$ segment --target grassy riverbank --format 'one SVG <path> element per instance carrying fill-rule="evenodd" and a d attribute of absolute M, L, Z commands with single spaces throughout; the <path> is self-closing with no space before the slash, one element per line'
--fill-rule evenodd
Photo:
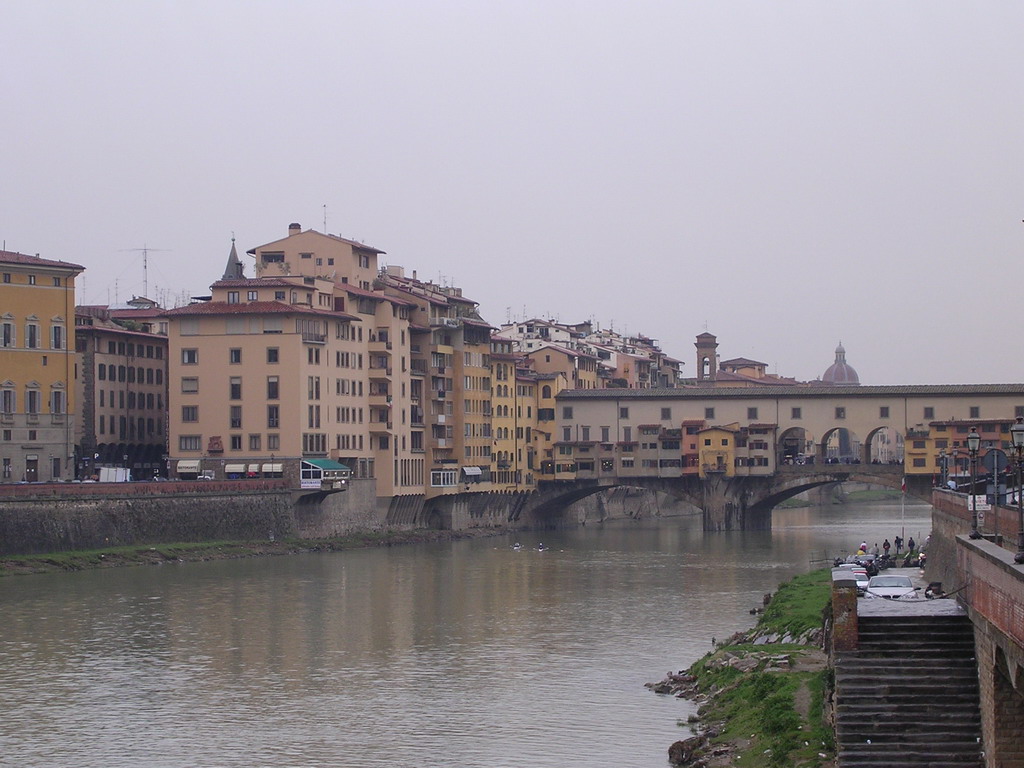
<path fill-rule="evenodd" d="M 0 556 L 0 576 L 46 573 L 102 568 L 193 562 L 322 551 L 339 551 L 363 548 L 443 541 L 498 535 L 507 532 L 500 529 L 475 529 L 463 531 L 451 531 L 422 529 L 409 531 L 376 531 L 355 533 L 337 538 L 311 540 L 291 539 L 276 541 L 256 541 L 184 542 L 143 546 L 139 545 L 32 555 Z"/>
<path fill-rule="evenodd" d="M 829 685 L 826 657 L 821 648 L 823 610 L 828 603 L 830 583 L 827 569 L 797 577 L 780 586 L 755 628 L 745 633 L 737 633 L 683 672 L 654 687 L 656 691 L 693 699 L 700 703 L 697 720 L 686 725 L 695 730 L 697 735 L 674 744 L 669 755 L 677 765 L 717 767 L 740 766 L 747 768 L 823 768 L 834 764 L 834 735 L 824 716 L 824 701 Z"/>

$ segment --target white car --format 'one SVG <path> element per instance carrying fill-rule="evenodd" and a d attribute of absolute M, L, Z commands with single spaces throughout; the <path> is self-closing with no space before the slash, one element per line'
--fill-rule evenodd
<path fill-rule="evenodd" d="M 900 600 L 919 600 L 918 589 L 914 585 L 910 577 L 902 575 L 878 575 L 869 579 L 864 597 Z"/>

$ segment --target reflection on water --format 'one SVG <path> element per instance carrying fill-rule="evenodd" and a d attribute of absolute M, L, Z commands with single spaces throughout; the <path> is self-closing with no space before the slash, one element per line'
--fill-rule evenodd
<path fill-rule="evenodd" d="M 693 710 L 688 702 L 650 694 L 642 685 L 689 664 L 710 648 L 711 637 L 724 637 L 753 623 L 748 610 L 781 581 L 810 567 L 809 563 L 904 531 L 921 541 L 929 530 L 928 506 L 871 505 L 778 511 L 773 531 L 704 534 L 697 518 L 621 522 L 556 533 L 520 533 L 524 551 L 514 552 L 505 538 L 362 551 L 1 579 L 0 683 L 6 703 L 0 726 L 0 765 L 160 766 L 659 766 L 665 766 L 667 745 L 687 733 L 676 725 Z M 535 551 L 540 539 L 551 549 Z"/>

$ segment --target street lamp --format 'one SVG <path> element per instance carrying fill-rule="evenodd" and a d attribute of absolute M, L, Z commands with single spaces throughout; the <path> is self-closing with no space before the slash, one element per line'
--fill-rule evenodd
<path fill-rule="evenodd" d="M 970 537 L 972 539 L 978 539 L 982 537 L 981 533 L 978 530 L 978 522 L 976 494 L 976 474 L 978 450 L 980 446 L 981 437 L 974 426 L 972 428 L 966 439 L 968 449 L 970 456 L 971 482 L 970 490 L 971 500 L 971 511 L 972 515 Z"/>
<path fill-rule="evenodd" d="M 1010 429 L 1011 440 L 1016 459 L 1017 504 L 1019 528 L 1018 537 L 1018 550 L 1014 558 L 1015 562 L 1019 564 L 1024 563 L 1024 500 L 1022 492 L 1022 464 L 1024 464 L 1024 417 L 1018 416 L 1014 425 Z"/>

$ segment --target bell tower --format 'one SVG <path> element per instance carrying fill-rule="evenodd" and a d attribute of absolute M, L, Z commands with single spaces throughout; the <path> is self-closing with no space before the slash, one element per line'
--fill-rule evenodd
<path fill-rule="evenodd" d="M 705 332 L 697 335 L 695 344 L 697 355 L 697 382 L 715 381 L 718 363 L 717 349 L 718 345 L 716 337 L 712 334 Z"/>

